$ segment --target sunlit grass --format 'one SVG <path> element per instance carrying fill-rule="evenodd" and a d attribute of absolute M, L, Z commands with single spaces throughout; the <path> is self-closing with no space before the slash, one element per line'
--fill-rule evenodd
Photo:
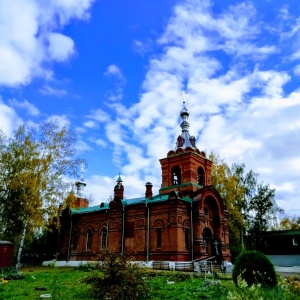
<path fill-rule="evenodd" d="M 19 280 L 11 280 L 6 284 L 0 284 L 0 299 L 12 299 L 16 300 L 35 299 L 39 299 L 42 294 L 51 294 L 52 298 L 50 299 L 90 299 L 89 287 L 81 282 L 81 279 L 86 276 L 86 272 L 80 271 L 73 268 L 65 267 L 67 268 L 35 267 L 21 269 L 20 272 L 25 275 L 25 279 Z"/>

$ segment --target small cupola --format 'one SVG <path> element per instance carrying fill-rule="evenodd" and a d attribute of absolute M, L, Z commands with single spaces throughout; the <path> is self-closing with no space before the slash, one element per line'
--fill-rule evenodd
<path fill-rule="evenodd" d="M 79 198 L 84 198 L 84 189 L 86 185 L 86 183 L 83 178 L 84 167 L 84 163 L 82 161 L 81 166 L 80 179 L 75 182 L 76 189 L 76 193 L 75 196 Z"/>
<path fill-rule="evenodd" d="M 188 110 L 185 105 L 186 99 L 186 95 L 184 91 L 183 90 L 181 94 L 183 98 L 183 107 L 181 111 L 180 112 L 180 116 L 182 120 L 180 126 L 182 130 L 182 134 L 178 136 L 175 149 L 173 150 L 175 151 L 180 148 L 183 149 L 189 147 L 193 149 L 197 149 L 196 144 L 196 140 L 194 136 L 190 136 L 189 129 L 190 125 L 188 121 L 189 115 L 190 114 Z"/>
<path fill-rule="evenodd" d="M 124 197 L 124 187 L 122 183 L 123 181 L 120 175 L 120 173 L 116 182 L 117 182 L 117 183 L 114 189 L 114 199 L 117 199 L 122 200 Z"/>

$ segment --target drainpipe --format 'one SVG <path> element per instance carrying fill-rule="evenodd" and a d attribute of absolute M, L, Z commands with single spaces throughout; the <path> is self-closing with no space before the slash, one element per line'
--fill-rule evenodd
<path fill-rule="evenodd" d="M 123 211 L 122 212 L 122 229 L 121 244 L 121 256 L 123 259 L 124 251 L 124 237 L 125 221 L 125 206 L 122 206 Z"/>
<path fill-rule="evenodd" d="M 191 201 L 191 217 L 190 215 L 191 221 L 191 259 L 193 262 L 194 258 L 194 237 L 193 222 L 193 204 Z"/>
<path fill-rule="evenodd" d="M 71 214 L 71 219 L 70 232 L 68 245 L 67 258 L 67 262 L 69 261 L 70 257 L 70 247 L 72 234 L 72 230 L 73 222 L 72 216 Z"/>
<path fill-rule="evenodd" d="M 150 210 L 148 205 L 146 202 L 147 212 L 147 256 L 146 260 L 149 261 L 150 259 Z"/>
<path fill-rule="evenodd" d="M 107 223 L 106 222 L 107 230 L 107 243 L 106 246 L 107 244 L 107 249 L 108 249 L 109 235 L 109 221 L 108 210 L 106 209 Z"/>

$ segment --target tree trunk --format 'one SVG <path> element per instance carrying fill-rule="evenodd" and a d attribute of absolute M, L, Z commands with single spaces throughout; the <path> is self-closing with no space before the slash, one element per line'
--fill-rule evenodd
<path fill-rule="evenodd" d="M 22 251 L 24 243 L 26 232 L 27 226 L 27 222 L 25 222 L 23 232 L 21 237 L 20 244 L 18 251 L 17 258 L 16 268 L 19 269 L 21 266 L 21 259 Z"/>

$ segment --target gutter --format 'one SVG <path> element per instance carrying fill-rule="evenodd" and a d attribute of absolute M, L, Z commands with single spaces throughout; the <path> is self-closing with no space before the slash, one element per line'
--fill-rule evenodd
<path fill-rule="evenodd" d="M 124 251 L 124 238 L 125 222 L 125 206 L 122 206 L 123 209 L 122 214 L 122 228 L 121 243 L 121 256 L 123 259 Z"/>
<path fill-rule="evenodd" d="M 147 212 L 147 252 L 146 261 L 149 261 L 150 259 L 150 209 L 147 203 L 146 202 Z"/>
<path fill-rule="evenodd" d="M 193 222 L 193 204 L 191 201 L 191 217 L 190 215 L 191 221 L 191 261 L 195 260 L 194 259 L 194 237 Z"/>
<path fill-rule="evenodd" d="M 71 215 L 71 221 L 70 230 L 69 241 L 68 245 L 67 258 L 67 262 L 69 261 L 70 257 L 70 246 L 71 242 L 72 232 L 73 223 L 72 214 Z"/>

